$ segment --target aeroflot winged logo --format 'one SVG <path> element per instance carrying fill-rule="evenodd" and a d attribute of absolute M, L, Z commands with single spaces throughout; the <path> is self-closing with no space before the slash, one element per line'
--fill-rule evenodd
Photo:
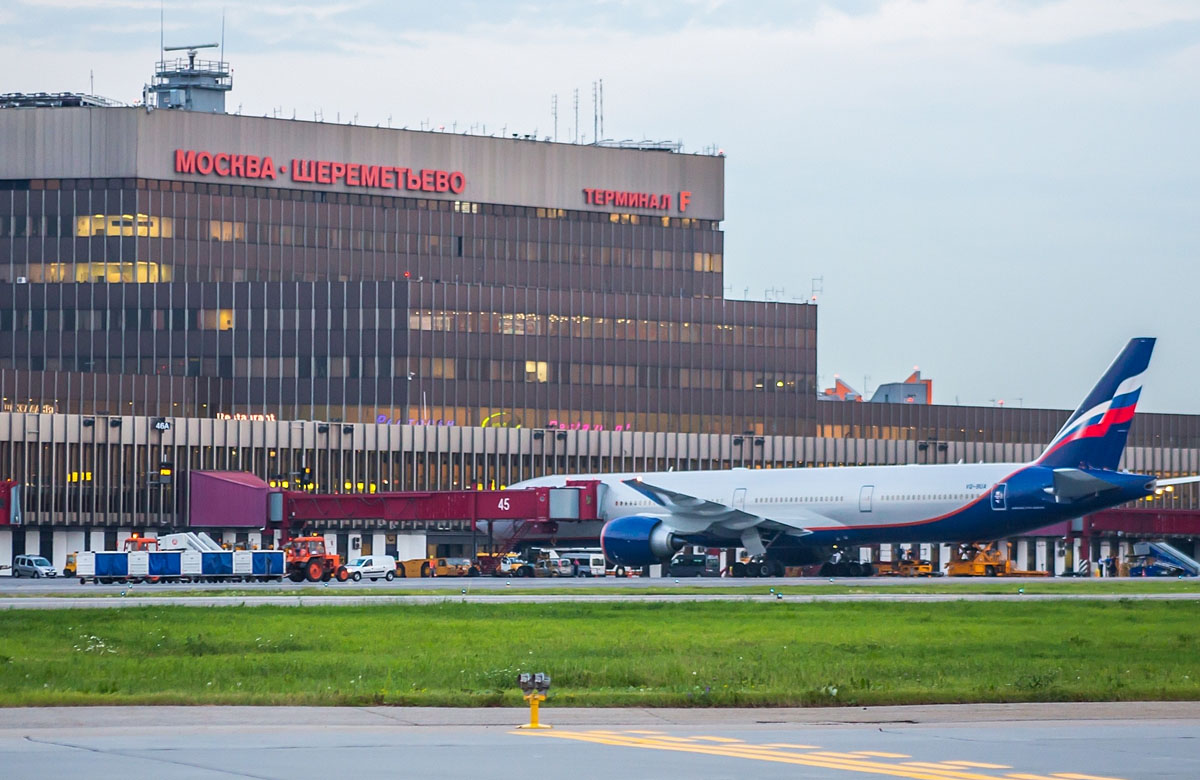
<path fill-rule="evenodd" d="M 388 165 L 375 165 L 347 162 L 292 158 L 288 164 L 277 164 L 271 156 L 177 149 L 174 154 L 174 169 L 176 173 L 239 179 L 276 181 L 281 176 L 289 176 L 292 182 L 307 184 L 337 184 L 364 189 L 462 193 L 466 186 L 466 175 L 460 171 L 448 171 L 437 169 L 421 169 Z"/>
<path fill-rule="evenodd" d="M 1114 426 L 1128 425 L 1133 419 L 1141 390 L 1143 373 L 1121 381 L 1112 399 L 1103 402 L 1078 415 L 1069 426 L 1065 426 L 1047 449 L 1043 457 L 1050 455 L 1071 442 L 1086 439 L 1107 437 Z"/>

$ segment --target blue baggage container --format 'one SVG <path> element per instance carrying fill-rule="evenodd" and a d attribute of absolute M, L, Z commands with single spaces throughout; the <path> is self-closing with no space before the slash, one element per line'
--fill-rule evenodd
<path fill-rule="evenodd" d="M 128 554 L 123 552 L 95 552 L 95 574 L 96 578 L 124 577 L 128 575 Z"/>
<path fill-rule="evenodd" d="M 225 551 L 223 552 L 202 552 L 202 572 L 203 576 L 232 576 L 233 572 L 233 552 Z"/>
<path fill-rule="evenodd" d="M 279 576 L 284 575 L 284 552 L 279 550 L 271 551 L 253 551 L 253 573 L 256 577 Z"/>
<path fill-rule="evenodd" d="M 150 577 L 177 577 L 181 575 L 181 553 L 176 551 L 151 551 L 149 555 L 148 570 Z"/>

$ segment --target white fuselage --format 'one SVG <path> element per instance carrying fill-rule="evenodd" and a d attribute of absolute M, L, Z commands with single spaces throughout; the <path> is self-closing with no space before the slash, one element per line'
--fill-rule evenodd
<path fill-rule="evenodd" d="M 988 497 L 991 488 L 1024 464 L 957 464 L 775 469 L 755 470 L 742 468 L 714 471 L 626 473 L 618 474 L 574 475 L 571 479 L 596 479 L 608 486 L 599 509 L 603 520 L 636 514 L 669 519 L 672 512 L 626 484 L 624 480 L 639 478 L 648 484 L 719 503 L 765 518 L 792 522 L 811 531 L 911 525 L 949 514 Z M 567 476 L 548 476 L 525 481 L 511 487 L 564 486 Z"/>

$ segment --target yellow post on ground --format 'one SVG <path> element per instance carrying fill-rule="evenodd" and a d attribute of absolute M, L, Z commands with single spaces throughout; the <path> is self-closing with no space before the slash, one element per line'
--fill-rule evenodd
<path fill-rule="evenodd" d="M 530 704 L 530 723 L 517 727 L 521 729 L 551 729 L 552 726 L 539 723 L 539 707 L 540 701 L 545 700 L 546 696 L 537 692 L 533 692 L 524 697 Z"/>

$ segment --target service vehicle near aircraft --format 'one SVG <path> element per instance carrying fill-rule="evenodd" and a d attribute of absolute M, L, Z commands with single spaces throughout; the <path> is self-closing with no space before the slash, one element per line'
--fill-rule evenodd
<path fill-rule="evenodd" d="M 543 557 L 533 564 L 534 577 L 574 577 L 576 572 L 575 567 L 571 560 L 564 558 L 554 557 L 556 558 Z"/>
<path fill-rule="evenodd" d="M 76 575 L 82 585 L 90 581 L 96 584 L 138 582 L 154 583 L 163 582 L 281 581 L 285 572 L 285 553 L 281 550 L 236 551 L 223 549 L 205 533 L 184 532 L 161 537 L 131 537 L 123 551 L 88 551 L 75 553 Z"/>
<path fill-rule="evenodd" d="M 1190 577 L 1200 575 L 1200 563 L 1164 541 L 1139 541 L 1134 544 L 1133 556 L 1129 560 L 1129 575 L 1145 577 L 1153 576 Z"/>
<path fill-rule="evenodd" d="M 385 555 L 369 555 L 357 558 L 347 564 L 345 568 L 348 573 L 350 580 L 357 582 L 365 578 L 376 581 L 382 578 L 388 581 L 392 581 L 396 575 L 397 562 L 393 556 Z"/>
<path fill-rule="evenodd" d="M 14 557 L 12 567 L 12 577 L 19 578 L 26 577 L 35 579 L 44 577 L 49 578 L 56 577 L 58 573 L 54 566 L 46 558 L 39 555 L 19 555 Z"/>
<path fill-rule="evenodd" d="M 832 549 L 872 544 L 977 542 L 1007 537 L 1150 496 L 1172 486 L 1200 481 L 1200 475 L 1165 479 L 1118 469 L 1155 342 L 1153 338 L 1132 338 L 1039 457 L 1030 463 L 994 463 L 876 466 L 604 474 L 587 476 L 607 486 L 597 514 L 606 521 L 600 534 L 605 556 L 618 567 L 642 567 L 668 560 L 687 544 L 712 548 L 743 547 L 753 557 L 742 573 L 781 576 L 787 567 L 830 562 Z M 526 479 L 511 488 L 560 487 L 582 476 L 564 475 Z"/>
<path fill-rule="evenodd" d="M 339 555 L 327 551 L 324 536 L 308 536 L 289 539 L 285 548 L 287 577 L 294 582 L 301 582 L 307 579 L 310 582 L 322 581 L 327 582 L 334 578 L 344 583 L 350 576 Z"/>
<path fill-rule="evenodd" d="M 578 577 L 601 577 L 605 576 L 607 565 L 601 549 L 561 549 L 557 550 L 559 557 L 569 559 L 574 566 L 574 575 Z"/>
<path fill-rule="evenodd" d="M 578 571 L 575 563 L 562 552 L 553 548 L 532 547 L 527 551 L 532 561 L 534 576 L 539 577 L 572 577 L 577 576 Z"/>
<path fill-rule="evenodd" d="M 413 559 L 402 561 L 397 567 L 397 574 L 402 577 L 480 577 L 481 569 L 477 563 L 466 558 L 456 557 L 434 557 Z"/>
<path fill-rule="evenodd" d="M 985 545 L 963 544 L 951 552 L 952 558 L 946 567 L 945 574 L 949 577 L 990 577 L 1013 576 L 1027 577 L 1036 576 L 1049 576 L 1049 572 L 1020 570 L 1012 563 L 1010 550 L 1001 550 L 996 543 Z"/>
<path fill-rule="evenodd" d="M 477 553 L 477 563 L 481 572 L 496 577 L 511 577 L 526 578 L 534 576 L 532 565 L 516 553 Z"/>
<path fill-rule="evenodd" d="M 688 553 L 682 553 L 676 555 L 663 570 L 663 577 L 721 577 L 719 556 L 703 553 L 696 554 Z"/>

